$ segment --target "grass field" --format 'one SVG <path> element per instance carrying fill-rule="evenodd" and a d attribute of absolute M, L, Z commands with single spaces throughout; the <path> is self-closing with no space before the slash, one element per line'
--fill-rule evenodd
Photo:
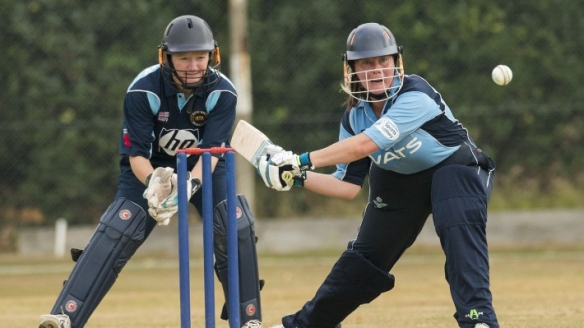
<path fill-rule="evenodd" d="M 527 249 L 497 248 L 491 251 L 491 272 L 495 306 L 502 328 L 569 328 L 584 327 L 584 245 L 570 247 L 536 247 Z M 443 256 L 438 248 L 414 248 L 405 254 L 392 273 L 396 276 L 396 287 L 369 304 L 362 306 L 343 322 L 343 327 L 456 327 L 447 285 L 443 277 Z M 86 327 L 95 328 L 179 327 L 178 262 L 175 256 L 153 256 L 140 255 L 133 259 L 122 272 L 116 284 L 93 315 Z M 19 328 L 38 327 L 38 316 L 48 312 L 60 290 L 61 284 L 72 268 L 72 261 L 47 258 L 21 258 L 10 256 L 0 256 L 0 320 L 2 327 Z M 264 328 L 276 324 L 282 315 L 297 311 L 315 292 L 342 250 L 318 254 L 297 254 L 288 256 L 260 254 L 260 276 L 267 281 L 262 294 Z M 191 269 L 192 309 L 193 327 L 204 327 L 203 314 L 202 260 L 199 254 L 192 254 Z M 217 299 L 216 310 L 220 310 L 223 298 L 221 288 L 216 284 Z M 228 327 L 227 323 L 217 319 L 218 327 Z"/>

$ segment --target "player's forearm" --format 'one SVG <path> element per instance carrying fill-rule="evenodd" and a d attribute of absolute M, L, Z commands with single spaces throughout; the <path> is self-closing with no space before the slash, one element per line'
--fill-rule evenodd
<path fill-rule="evenodd" d="M 147 176 L 153 172 L 153 168 L 150 162 L 147 158 L 140 156 L 130 156 L 129 160 L 132 171 L 139 181 L 143 183 L 145 182 Z"/>
<path fill-rule="evenodd" d="M 331 175 L 314 172 L 307 172 L 307 178 L 304 184 L 304 188 L 308 189 L 314 192 L 327 196 L 350 200 L 354 199 L 362 187 L 357 185 L 339 180 Z"/>
<path fill-rule="evenodd" d="M 202 182 L 204 183 L 203 179 L 202 168 L 202 156 L 197 163 L 193 168 L 191 171 L 191 178 L 197 178 Z M 219 160 L 216 156 L 211 156 L 211 172 L 213 172 Z"/>
<path fill-rule="evenodd" d="M 310 160 L 315 167 L 322 167 L 339 164 L 340 163 L 349 163 L 365 157 L 379 149 L 375 143 L 367 136 L 362 133 L 352 137 L 342 140 L 322 149 L 310 152 Z"/>

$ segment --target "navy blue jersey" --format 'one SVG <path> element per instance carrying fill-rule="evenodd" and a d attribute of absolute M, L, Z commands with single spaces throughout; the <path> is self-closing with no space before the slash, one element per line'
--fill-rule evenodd
<path fill-rule="evenodd" d="M 219 81 L 211 86 L 200 87 L 187 99 L 183 93 L 178 91 L 169 72 L 161 69 L 159 65 L 153 65 L 140 73 L 129 86 L 124 101 L 124 117 L 123 128 L 120 142 L 121 166 L 129 165 L 129 156 L 141 156 L 149 159 L 154 168 L 159 167 L 175 167 L 176 163 L 175 154 L 178 149 L 198 147 L 204 148 L 228 145 L 232 127 L 235 120 L 237 96 L 236 90 L 230 80 L 220 72 L 210 69 L 208 74 L 221 74 Z M 189 170 L 193 167 L 199 157 L 191 155 L 188 161 Z"/>
<path fill-rule="evenodd" d="M 383 169 L 402 174 L 413 174 L 430 168 L 450 157 L 463 147 L 469 148 L 464 156 L 456 155 L 461 157 L 458 164 L 469 165 L 474 164 L 479 165 L 479 161 L 476 157 L 478 150 L 469 136 L 467 130 L 456 120 L 448 106 L 437 91 L 424 79 L 416 75 L 405 75 L 403 85 L 396 96 L 386 102 L 382 115 L 378 120 L 368 102 L 360 101 L 350 110 L 345 112 L 340 128 L 339 141 L 363 132 L 375 142 L 380 149 L 368 157 L 351 163 L 337 165 L 337 170 L 333 175 L 339 179 L 361 185 L 369 170 L 369 165 L 375 165 Z"/>

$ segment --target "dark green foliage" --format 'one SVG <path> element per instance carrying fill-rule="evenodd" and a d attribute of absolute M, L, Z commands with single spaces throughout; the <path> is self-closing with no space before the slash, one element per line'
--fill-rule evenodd
<path fill-rule="evenodd" d="M 399 2 L 338 0 L 249 0 L 249 38 L 247 44 L 251 57 L 253 87 L 254 123 L 280 144 L 297 152 L 318 148 L 335 141 L 345 99 L 339 88 L 342 78 L 341 56 L 348 33 L 360 23 L 375 21 L 388 25 L 403 48 L 406 74 L 420 74 L 436 87 L 479 145 L 495 158 L 499 166 L 498 177 L 505 188 L 521 187 L 525 181 L 533 181 L 538 194 L 553 193 L 560 180 L 568 183 L 559 185 L 584 193 L 583 161 L 583 88 L 584 2 L 568 0 L 503 1 L 403 1 Z M 0 36 L 3 46 L 0 68 L 2 78 L 0 124 L 0 171 L 4 174 L 0 184 L 2 221 L 21 220 L 36 221 L 36 216 L 22 214 L 35 208 L 49 223 L 62 216 L 75 223 L 96 222 L 115 191 L 122 102 L 126 88 L 140 70 L 157 62 L 157 47 L 167 23 L 177 15 L 197 14 L 209 22 L 222 51 L 222 70 L 229 75 L 229 1 L 124 1 L 100 0 L 88 2 L 78 0 L 36 1 L 0 0 Z M 282 203 L 286 200 L 297 214 L 311 213 L 322 199 L 301 191 L 280 195 L 261 189 L 258 196 Z M 498 64 L 507 64 L 513 69 L 514 77 L 510 85 L 500 88 L 490 80 L 491 69 Z M 259 215 L 282 215 L 282 209 L 258 208 Z"/>

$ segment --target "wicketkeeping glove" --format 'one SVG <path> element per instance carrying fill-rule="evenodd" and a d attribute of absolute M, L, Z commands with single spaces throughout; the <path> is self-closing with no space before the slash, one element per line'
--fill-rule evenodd
<path fill-rule="evenodd" d="M 143 198 L 147 199 L 149 208 L 155 207 L 159 206 L 157 205 L 170 194 L 172 190 L 172 185 L 171 180 L 174 170 L 169 167 L 159 167 L 154 170 L 146 179 L 146 188 L 143 194 Z"/>
<path fill-rule="evenodd" d="M 151 206 L 150 201 L 148 212 L 154 219 L 158 221 L 159 225 L 168 225 L 171 219 L 178 211 L 178 183 L 176 174 L 172 174 L 170 180 L 171 188 L 170 192 L 166 197 L 159 201 L 156 206 Z M 187 201 L 201 188 L 201 181 L 197 178 L 191 179 L 189 172 L 189 177 L 187 179 Z"/>

